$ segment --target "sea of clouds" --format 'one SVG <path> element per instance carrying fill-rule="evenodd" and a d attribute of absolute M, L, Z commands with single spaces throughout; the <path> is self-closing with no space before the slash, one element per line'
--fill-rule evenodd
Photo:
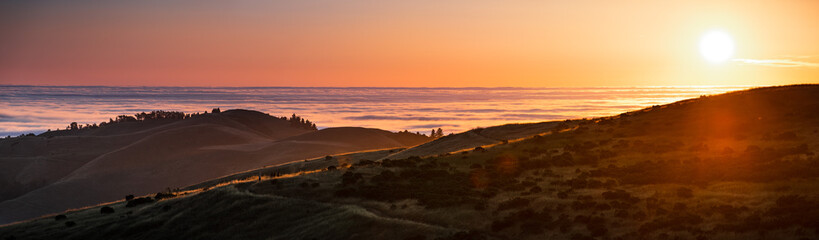
<path fill-rule="evenodd" d="M 536 122 L 613 115 L 654 105 L 670 103 L 678 100 L 748 88 L 735 86 L 713 87 L 639 87 L 617 88 L 302 88 L 280 87 L 128 87 L 80 86 L 0 86 L 0 136 L 15 136 L 26 133 L 40 133 L 50 129 L 65 128 L 70 122 L 87 123 L 99 123 L 119 115 L 158 110 L 183 111 L 187 113 L 209 111 L 217 106 L 223 110 L 239 108 L 257 110 L 276 116 L 289 116 L 294 113 L 317 123 L 319 128 L 349 126 L 371 127 L 394 131 L 408 130 L 414 132 L 428 133 L 431 129 L 440 127 L 448 133 L 509 123 Z"/>

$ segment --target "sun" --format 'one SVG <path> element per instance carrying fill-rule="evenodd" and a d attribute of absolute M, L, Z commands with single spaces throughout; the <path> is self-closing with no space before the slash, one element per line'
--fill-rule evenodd
<path fill-rule="evenodd" d="M 710 62 L 715 63 L 723 62 L 731 58 L 734 52 L 734 43 L 730 35 L 722 31 L 710 31 L 702 36 L 699 44 L 700 52 L 705 59 Z"/>

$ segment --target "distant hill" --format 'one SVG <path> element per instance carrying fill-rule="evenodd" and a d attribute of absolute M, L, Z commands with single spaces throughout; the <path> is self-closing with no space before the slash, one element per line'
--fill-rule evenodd
<path fill-rule="evenodd" d="M 819 84 L 759 88 L 687 100 L 607 117 L 532 124 L 508 125 L 474 130 L 415 146 L 333 155 L 255 169 L 201 182 L 177 191 L 147 196 L 138 200 L 122 200 L 11 225 L 0 227 L 0 238 L 122 239 L 126 238 L 245 239 L 816 239 L 819 235 L 819 180 Z M 323 139 L 335 139 L 335 133 L 330 131 L 286 138 L 291 142 L 320 144 L 312 135 L 328 134 Z M 256 149 L 244 146 L 237 149 Z"/>
<path fill-rule="evenodd" d="M 205 114 L 180 120 L 160 120 L 116 123 L 97 128 L 48 132 L 36 137 L 22 137 L 0 140 L 0 220 L 0 224 L 113 200 L 128 194 L 145 194 L 185 186 L 213 178 L 264 166 L 339 153 L 375 149 L 413 146 L 429 140 L 426 136 L 404 133 L 395 133 L 374 129 L 350 128 L 311 130 L 286 119 L 248 110 L 231 110 L 218 113 Z"/>
<path fill-rule="evenodd" d="M 559 126 L 564 127 L 569 127 L 564 121 L 547 122 L 522 124 L 509 124 L 484 128 L 473 129 L 465 132 L 442 137 L 430 142 L 387 156 L 386 158 L 399 159 L 407 158 L 413 156 L 429 156 L 450 153 L 462 150 L 470 150 L 474 148 L 489 145 L 493 145 L 539 134 L 546 133 Z"/>

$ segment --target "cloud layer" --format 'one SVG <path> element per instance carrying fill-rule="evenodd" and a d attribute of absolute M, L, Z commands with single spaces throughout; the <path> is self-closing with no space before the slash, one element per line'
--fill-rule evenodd
<path fill-rule="evenodd" d="M 639 88 L 249 88 L 113 87 L 62 87 L 0 86 L 0 136 L 42 132 L 48 129 L 65 128 L 70 122 L 87 123 L 98 123 L 119 115 L 155 110 L 168 110 L 190 112 L 200 112 L 219 107 L 224 110 L 238 108 L 257 110 L 277 116 L 288 116 L 294 113 L 316 122 L 320 128 L 327 127 L 354 126 L 380 128 L 393 131 L 409 130 L 427 133 L 429 129 L 441 127 L 446 132 L 459 132 L 478 127 L 485 127 L 509 123 L 532 122 L 612 115 L 653 105 L 666 103 L 707 94 L 719 93 L 739 89 L 730 87 L 720 88 L 653 87 Z"/>

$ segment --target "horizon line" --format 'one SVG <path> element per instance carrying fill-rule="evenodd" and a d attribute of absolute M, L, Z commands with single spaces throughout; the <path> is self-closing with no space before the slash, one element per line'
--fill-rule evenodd
<path fill-rule="evenodd" d="M 352 86 L 348 87 L 332 86 L 200 86 L 174 86 L 152 85 L 36 85 L 14 84 L 0 84 L 0 87 L 59 87 L 78 88 L 82 87 L 101 88 L 237 88 L 248 88 L 246 89 L 256 88 L 260 89 L 265 88 L 317 88 L 340 89 L 432 89 L 595 89 L 638 88 L 706 88 L 757 87 L 766 87 L 796 85 L 804 85 L 802 84 L 768 85 L 641 85 L 619 86 L 585 86 L 563 87 L 530 87 L 508 86 L 482 87 L 398 87 L 376 86 Z"/>

